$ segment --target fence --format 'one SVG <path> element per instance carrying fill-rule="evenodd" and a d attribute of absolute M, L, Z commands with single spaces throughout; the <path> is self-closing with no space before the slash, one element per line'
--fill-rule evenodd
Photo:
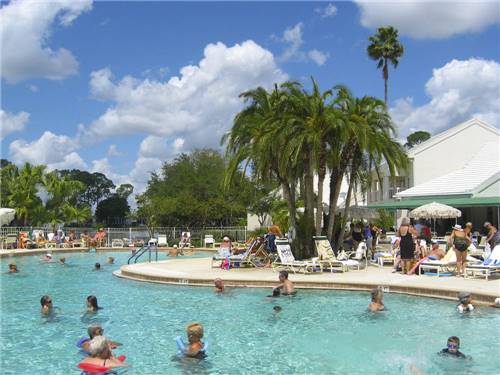
<path fill-rule="evenodd" d="M 183 232 L 189 232 L 193 243 L 197 245 L 201 245 L 205 235 L 213 235 L 218 242 L 226 235 L 236 241 L 243 242 L 247 240 L 247 227 L 215 227 L 197 228 L 175 227 L 158 227 L 152 229 L 153 237 L 158 238 L 158 235 L 166 235 L 169 246 L 178 242 Z M 106 242 L 109 247 L 114 239 L 127 239 L 131 242 L 136 241 L 142 241 L 146 242 L 151 238 L 150 233 L 147 227 L 132 227 L 128 228 L 104 228 L 106 232 Z M 47 233 L 52 232 L 53 228 L 41 227 L 0 227 L 0 236 L 5 237 L 8 235 L 17 235 L 21 232 L 31 232 L 34 230 L 43 230 L 47 239 Z M 77 227 L 60 228 L 67 235 L 70 230 L 74 230 L 78 238 L 85 232 L 92 236 L 97 230 L 97 228 Z"/>

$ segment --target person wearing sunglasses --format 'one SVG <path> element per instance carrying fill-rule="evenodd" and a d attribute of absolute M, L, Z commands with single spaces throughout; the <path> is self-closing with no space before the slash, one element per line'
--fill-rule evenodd
<path fill-rule="evenodd" d="M 466 357 L 463 353 L 459 351 L 460 345 L 460 340 L 457 336 L 452 336 L 448 338 L 447 344 L 447 348 L 441 350 L 439 354 L 443 355 L 452 356 L 459 358 L 466 358 Z"/>

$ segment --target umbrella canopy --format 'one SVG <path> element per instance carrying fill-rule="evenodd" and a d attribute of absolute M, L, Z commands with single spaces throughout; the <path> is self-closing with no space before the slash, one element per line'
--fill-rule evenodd
<path fill-rule="evenodd" d="M 461 217 L 461 211 L 453 207 L 435 202 L 433 202 L 416 208 L 410 212 L 409 217 L 417 219 L 441 219 L 456 218 Z"/>
<path fill-rule="evenodd" d="M 14 220 L 15 216 L 15 210 L 10 208 L 0 208 L 0 226 L 8 225 L 9 224 Z"/>

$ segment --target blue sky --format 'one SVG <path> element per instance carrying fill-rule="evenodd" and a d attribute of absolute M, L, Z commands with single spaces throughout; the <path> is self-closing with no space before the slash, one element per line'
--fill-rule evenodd
<path fill-rule="evenodd" d="M 415 130 L 426 130 L 435 133 L 475 116 L 499 127 L 500 53 L 499 5 L 495 2 L 471 3 L 410 3 L 396 6 L 392 3 L 308 2 L 183 3 L 160 2 L 68 2 L 63 0 L 54 3 L 3 2 L 0 14 L 2 25 L 2 157 L 17 162 L 45 163 L 51 168 L 77 168 L 105 172 L 117 183 L 130 182 L 142 190 L 150 172 L 158 169 L 163 161 L 198 147 L 217 147 L 221 135 L 230 127 L 232 117 L 242 106 L 236 95 L 247 89 L 289 79 L 301 80 L 308 86 L 311 74 L 324 90 L 340 83 L 348 85 L 356 95 L 383 96 L 383 81 L 375 63 L 366 56 L 367 39 L 378 26 L 390 24 L 399 28 L 406 52 L 397 69 L 390 70 L 389 95 L 391 112 L 402 137 Z"/>

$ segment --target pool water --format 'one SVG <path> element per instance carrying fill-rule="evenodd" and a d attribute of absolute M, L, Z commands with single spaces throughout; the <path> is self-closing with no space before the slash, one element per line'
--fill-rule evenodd
<path fill-rule="evenodd" d="M 14 275 L 6 274 L 7 266 L 13 258 L 1 259 L 1 311 L 0 374 L 78 374 L 77 364 L 81 358 L 74 343 L 85 335 L 87 326 L 93 323 L 103 324 L 105 336 L 124 344 L 114 354 L 125 354 L 131 367 L 125 371 L 126 375 L 143 374 L 389 374 L 411 373 L 408 368 L 413 365 L 426 374 L 497 374 L 500 367 L 500 315 L 497 309 L 482 307 L 467 315 L 457 314 L 454 302 L 385 293 L 386 312 L 375 314 L 365 311 L 369 301 L 369 293 L 334 291 L 300 291 L 296 297 L 271 300 L 265 297 L 271 290 L 246 288 L 233 289 L 222 295 L 215 295 L 211 288 L 159 285 L 120 279 L 111 274 L 127 261 L 128 253 L 98 253 L 94 254 L 65 254 L 69 266 L 43 263 L 35 256 L 14 258 L 21 272 Z M 204 360 L 178 360 L 174 337 L 185 336 L 185 326 L 192 321 L 200 321 L 205 326 L 205 338 L 209 343 L 208 357 Z M 460 336 L 461 350 L 473 358 L 466 360 L 440 357 L 436 353 L 446 345 L 446 338 L 452 335 Z M 41 318 L 39 300 L 43 294 L 50 294 L 59 312 L 54 319 Z M 85 315 L 85 301 L 87 295 L 96 295 L 103 309 L 94 316 Z M 115 256 L 116 265 L 104 265 L 108 256 Z M 103 264 L 102 271 L 91 271 L 95 262 Z M 283 310 L 277 314 L 272 311 L 276 304 Z"/>

